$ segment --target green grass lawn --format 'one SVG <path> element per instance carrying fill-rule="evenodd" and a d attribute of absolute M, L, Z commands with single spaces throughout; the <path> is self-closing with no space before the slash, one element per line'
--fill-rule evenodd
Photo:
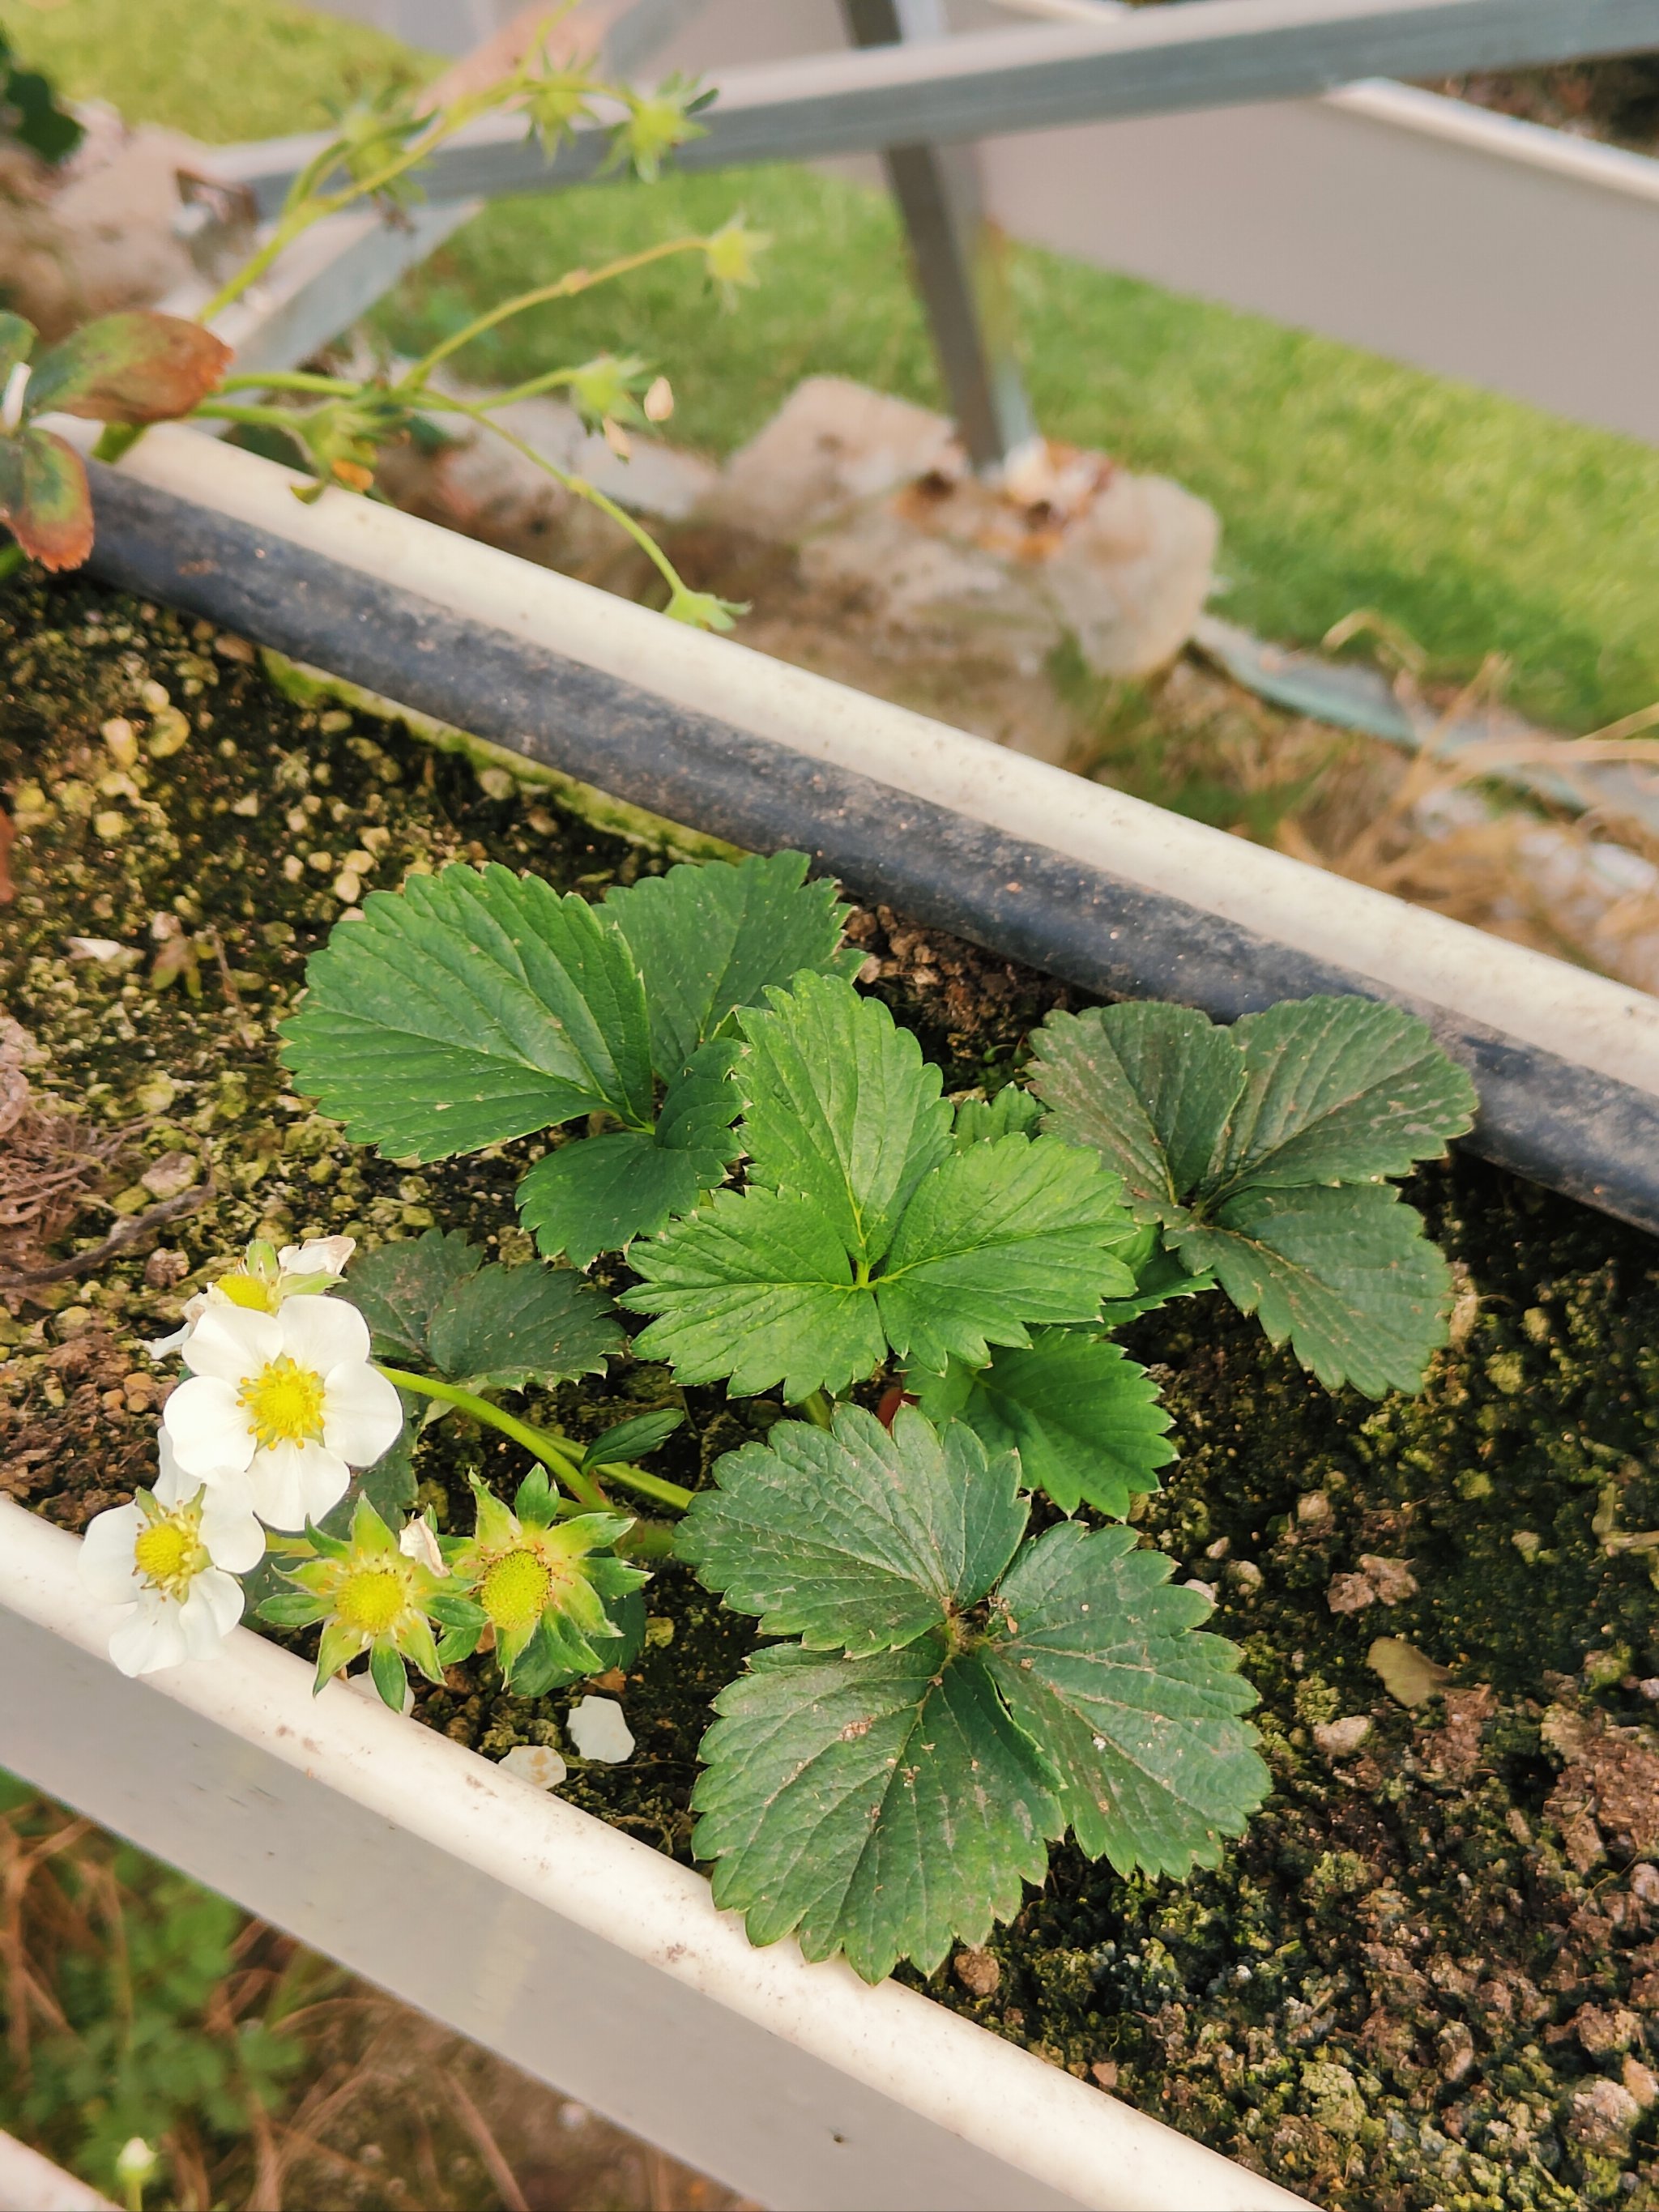
<path fill-rule="evenodd" d="M 1224 520 L 1224 612 L 1269 635 L 1305 643 L 1358 606 L 1374 607 L 1416 636 L 1443 672 L 1471 671 L 1492 649 L 1511 657 L 1516 703 L 1563 726 L 1588 728 L 1659 698 L 1659 452 L 1254 318 L 1023 248 L 1013 264 L 1029 380 L 1045 429 L 1178 477 L 1216 502 Z M 706 229 L 739 206 L 775 238 L 762 289 L 726 313 L 690 264 L 671 265 L 520 323 L 464 363 L 477 376 L 517 378 L 606 347 L 645 352 L 671 371 L 680 400 L 675 434 L 721 453 L 750 434 L 803 374 L 833 370 L 929 403 L 940 396 L 890 212 L 882 198 L 799 170 L 780 167 L 498 204 L 384 305 L 380 324 L 402 345 L 424 341 L 504 294 L 679 229 Z M 115 98 L 125 111 L 224 139 L 302 127 L 322 119 L 326 100 L 408 55 L 377 35 L 275 0 L 0 0 L 0 23 L 70 92 Z"/>

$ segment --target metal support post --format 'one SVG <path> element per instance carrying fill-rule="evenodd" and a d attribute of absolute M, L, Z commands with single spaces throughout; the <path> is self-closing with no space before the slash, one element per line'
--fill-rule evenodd
<path fill-rule="evenodd" d="M 984 214 L 975 149 L 970 144 L 940 146 L 921 143 L 890 147 L 882 155 L 888 182 L 904 222 L 913 271 L 959 434 L 975 469 L 983 473 L 999 470 L 1037 434 L 1014 352 L 1012 304 L 1007 284 L 1005 242 Z M 840 0 L 851 42 L 865 48 L 944 35 L 945 25 L 934 0 Z"/>

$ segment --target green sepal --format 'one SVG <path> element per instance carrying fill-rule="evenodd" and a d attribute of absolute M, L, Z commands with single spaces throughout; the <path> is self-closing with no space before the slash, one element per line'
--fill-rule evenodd
<path fill-rule="evenodd" d="M 513 1510 L 522 1523 L 545 1528 L 556 1516 L 557 1498 L 544 1465 L 535 1464 L 521 1482 L 515 1494 Z"/>
<path fill-rule="evenodd" d="M 378 1641 L 370 1647 L 368 1672 L 383 1704 L 401 1715 L 408 1686 L 406 1672 L 403 1659 L 392 1644 Z"/>
<path fill-rule="evenodd" d="M 287 1629 L 298 1629 L 313 1625 L 327 1616 L 328 1608 L 323 1601 L 309 1594 L 295 1590 L 276 1591 L 257 1607 L 258 1617 L 276 1626 Z"/>
<path fill-rule="evenodd" d="M 328 1620 L 322 1629 L 313 1686 L 313 1695 L 317 1694 L 333 1675 L 343 1671 L 359 1654 L 362 1648 L 362 1635 L 337 1620 Z"/>

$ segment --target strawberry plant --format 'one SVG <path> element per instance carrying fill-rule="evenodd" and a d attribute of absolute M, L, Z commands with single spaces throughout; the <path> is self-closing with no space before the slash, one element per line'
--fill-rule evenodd
<path fill-rule="evenodd" d="M 229 349 L 200 325 L 156 312 L 131 311 L 99 318 L 32 359 L 38 333 L 23 317 L 0 311 L 0 519 L 11 531 L 18 549 L 52 571 L 79 566 L 92 550 L 94 523 L 89 487 L 82 458 L 61 436 L 40 424 L 40 416 L 54 411 L 113 424 L 137 426 L 185 415 L 217 386 L 231 357 Z"/>
<path fill-rule="evenodd" d="M 590 903 L 503 869 L 456 866 L 369 898 L 314 957 L 283 1047 L 296 1086 L 384 1156 L 424 1162 L 536 1138 L 516 1202 L 542 1258 L 509 1267 L 441 1229 L 363 1255 L 341 1283 L 344 1242 L 262 1255 L 214 1288 L 184 1332 L 183 1355 L 238 1382 L 175 1392 L 182 1477 L 103 1553 L 165 1547 L 174 1590 L 137 1594 L 167 1636 L 192 1541 L 204 1574 L 242 1526 L 228 1495 L 192 1504 L 183 1482 L 234 1462 L 256 1502 L 301 1494 L 276 1479 L 281 1453 L 316 1454 L 325 1522 L 273 1540 L 289 1586 L 262 1608 L 276 1626 L 321 1630 L 320 1677 L 366 1655 L 382 1696 L 402 1702 L 406 1661 L 428 1675 L 483 1646 L 516 1692 L 535 1696 L 637 1650 L 647 1563 L 672 1553 L 769 1638 L 714 1704 L 693 1846 L 757 1943 L 794 1933 L 812 1958 L 839 1952 L 872 1980 L 906 1958 L 927 1969 L 1012 1913 L 1063 1835 L 1119 1870 L 1177 1876 L 1215 1862 L 1267 1792 L 1235 1647 L 1204 1626 L 1211 1602 L 1124 1524 L 1175 1452 L 1152 1379 L 1115 1338 L 1125 1322 L 1220 1287 L 1332 1388 L 1417 1389 L 1447 1325 L 1448 1272 L 1392 1181 L 1469 1126 L 1471 1085 L 1412 1016 L 1358 999 L 1311 999 L 1220 1027 L 1185 1008 L 1139 1004 L 1052 1016 L 1033 1039 L 1028 1082 L 951 1100 L 916 1038 L 852 982 L 835 893 L 787 854 L 669 871 Z M 696 1494 L 643 1466 L 679 1421 L 676 1408 L 636 1417 L 586 1447 L 502 1403 L 517 1392 L 600 1372 L 623 1350 L 666 1364 L 675 1381 L 777 1401 L 767 1437 L 724 1455 Z M 510 1504 L 477 1484 L 474 1529 L 455 1537 L 416 1517 L 410 1435 L 353 1476 L 381 1435 L 391 1387 L 408 1410 L 454 1407 L 512 1438 L 534 1462 Z M 626 1262 L 612 1297 L 584 1272 L 601 1252 Z M 355 1305 L 356 1334 L 293 1308 Z M 643 1521 L 617 1510 L 622 1492 L 649 1503 Z M 308 1345 L 343 1364 L 308 1375 Z"/>

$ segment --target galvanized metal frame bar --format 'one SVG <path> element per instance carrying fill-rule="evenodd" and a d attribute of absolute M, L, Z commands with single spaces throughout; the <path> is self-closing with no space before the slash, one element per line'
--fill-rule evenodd
<path fill-rule="evenodd" d="M 680 167 L 698 170 L 1006 135 L 1095 120 L 1312 95 L 1368 76 L 1419 77 L 1626 52 L 1659 44 L 1659 0 L 1193 0 L 1180 8 L 1144 9 L 1099 23 L 1021 27 L 939 44 L 891 46 L 723 75 L 719 103 L 706 113 L 706 135 L 679 149 Z M 580 129 L 549 159 L 513 117 L 489 118 L 439 152 L 424 177 L 431 201 L 543 191 L 598 179 L 607 159 L 608 138 L 597 126 Z M 277 207 L 296 169 L 321 141 L 310 137 L 220 150 L 214 166 L 228 179 L 246 185 L 262 214 Z"/>
<path fill-rule="evenodd" d="M 938 146 L 921 143 L 892 147 L 882 156 L 888 184 L 904 224 L 916 290 L 923 306 L 957 428 L 975 469 L 994 473 L 1037 434 L 1017 360 L 1004 255 L 984 212 L 975 149 L 969 145 Z M 948 35 L 938 1 L 840 0 L 851 40 L 861 49 Z"/>

